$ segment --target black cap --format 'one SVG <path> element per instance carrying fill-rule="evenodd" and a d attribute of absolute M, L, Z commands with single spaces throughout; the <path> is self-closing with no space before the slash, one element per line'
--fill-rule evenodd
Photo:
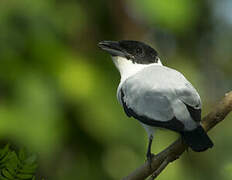
<path fill-rule="evenodd" d="M 125 57 L 135 63 L 142 64 L 146 64 L 157 63 L 158 61 L 158 55 L 157 51 L 148 45 L 142 42 L 130 40 L 123 40 L 121 41 L 103 41 L 98 44 L 99 47 L 104 50 L 111 54 L 113 56 L 118 56 Z"/>

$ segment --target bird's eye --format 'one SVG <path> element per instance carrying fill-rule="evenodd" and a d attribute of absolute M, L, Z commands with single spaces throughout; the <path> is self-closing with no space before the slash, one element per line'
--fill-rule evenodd
<path fill-rule="evenodd" d="M 142 48 L 138 47 L 139 48 L 135 48 L 137 49 L 135 50 L 137 55 L 141 55 L 143 52 Z"/>

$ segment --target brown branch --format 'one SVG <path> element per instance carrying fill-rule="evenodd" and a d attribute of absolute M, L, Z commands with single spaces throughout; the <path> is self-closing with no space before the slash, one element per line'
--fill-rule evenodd
<path fill-rule="evenodd" d="M 150 166 L 147 162 L 126 177 L 125 177 L 121 180 L 143 180 L 147 178 L 148 176 L 152 175 L 151 180 L 157 177 L 165 168 L 168 164 L 177 159 L 178 159 L 181 154 L 186 150 L 187 146 L 182 142 L 181 138 L 177 140 L 168 147 L 161 152 L 155 156 L 154 156 L 152 160 L 151 167 Z M 202 124 L 205 130 L 208 131 L 211 129 L 225 118 L 232 109 L 232 91 L 228 93 L 225 96 L 211 112 L 202 119 Z"/>

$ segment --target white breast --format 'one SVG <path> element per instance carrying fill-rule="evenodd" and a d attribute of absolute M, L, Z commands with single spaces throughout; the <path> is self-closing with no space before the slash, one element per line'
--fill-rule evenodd
<path fill-rule="evenodd" d="M 126 79 L 133 75 L 134 75 L 143 69 L 147 67 L 157 65 L 162 66 L 160 59 L 159 59 L 157 63 L 145 64 L 140 64 L 134 63 L 130 60 L 126 59 L 125 57 L 113 56 L 112 58 L 115 65 L 119 71 L 121 76 L 120 84 L 119 85 L 117 91 L 117 97 L 120 103 L 121 103 L 120 97 L 120 93 L 119 93 L 121 86 Z"/>
<path fill-rule="evenodd" d="M 125 80 L 129 77 L 135 74 L 146 67 L 154 65 L 162 65 L 161 61 L 159 60 L 158 59 L 158 63 L 145 64 L 141 64 L 133 63 L 132 60 L 129 60 L 124 57 L 114 56 L 112 58 L 115 65 L 119 71 L 121 76 L 121 82 Z"/>

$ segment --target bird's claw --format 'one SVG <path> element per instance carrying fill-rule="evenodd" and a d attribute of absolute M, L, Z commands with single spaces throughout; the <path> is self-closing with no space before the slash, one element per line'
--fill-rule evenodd
<path fill-rule="evenodd" d="M 155 155 L 152 153 L 147 153 L 147 157 L 146 155 L 147 158 L 146 161 L 148 162 L 150 169 L 152 168 L 151 164 L 152 166 L 152 160 Z"/>

